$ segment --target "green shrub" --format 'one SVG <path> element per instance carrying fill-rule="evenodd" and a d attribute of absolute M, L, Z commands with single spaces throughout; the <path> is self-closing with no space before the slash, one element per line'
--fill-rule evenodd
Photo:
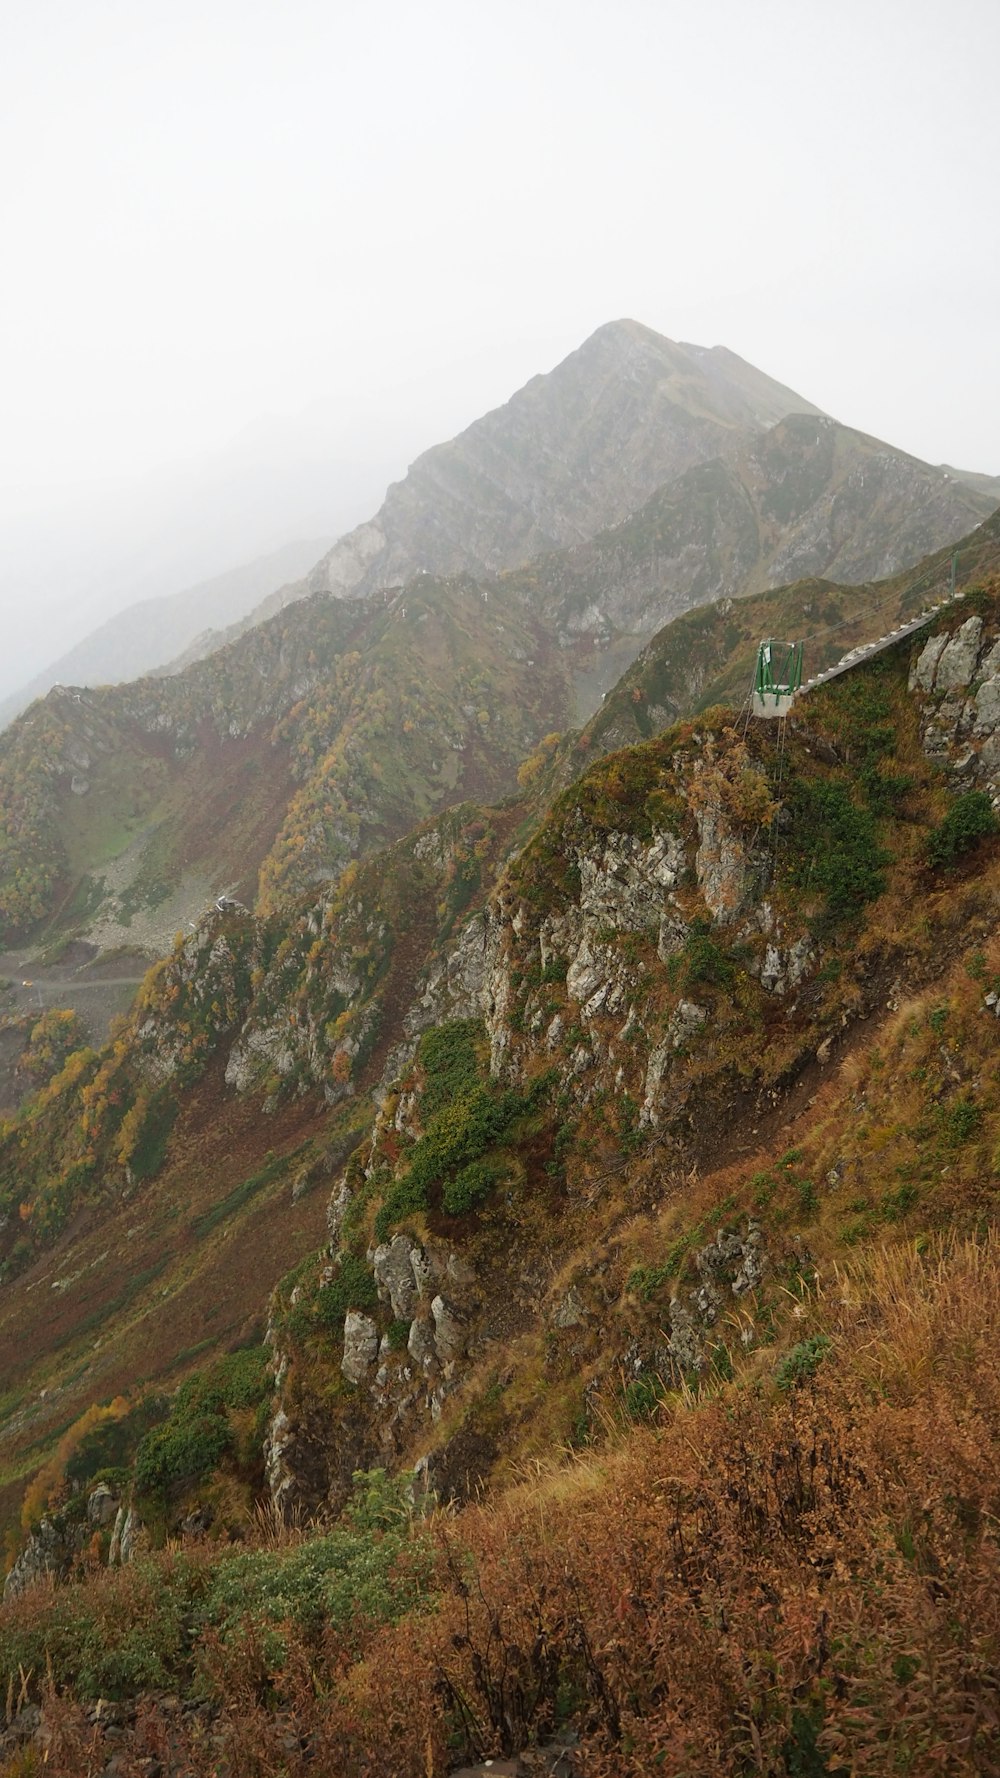
<path fill-rule="evenodd" d="M 846 784 L 839 780 L 799 780 L 793 784 L 788 799 L 793 821 L 788 837 L 788 871 L 792 882 L 808 892 L 822 894 L 826 905 L 817 927 L 831 927 L 858 914 L 864 905 L 880 896 L 885 887 L 884 867 L 890 855 L 878 844 L 876 822 L 872 811 L 853 802 Z"/>
<path fill-rule="evenodd" d="M 920 1196 L 918 1188 L 913 1183 L 904 1183 L 893 1192 L 886 1193 L 881 1200 L 881 1210 L 885 1219 L 890 1222 L 901 1221 L 916 1204 Z"/>
<path fill-rule="evenodd" d="M 993 836 L 1000 832 L 1000 824 L 992 808 L 989 796 L 984 791 L 972 790 L 957 796 L 943 821 L 929 836 L 927 842 L 927 857 L 931 867 L 949 869 L 963 855 L 984 838 Z"/>
<path fill-rule="evenodd" d="M 153 1177 L 163 1163 L 169 1138 L 178 1110 L 178 1096 L 162 1088 L 151 1101 L 129 1162 L 133 1179 L 145 1181 Z"/>
<path fill-rule="evenodd" d="M 429 1595 L 433 1567 L 430 1549 L 413 1525 L 412 1476 L 388 1478 L 378 1470 L 355 1475 L 354 1495 L 335 1531 L 288 1547 L 224 1553 L 210 1567 L 172 1551 L 168 1557 L 143 1557 L 120 1569 L 103 1571 L 84 1586 L 68 1586 L 8 1603 L 0 1619 L 0 1688 L 5 1693 L 25 1682 L 37 1698 L 49 1673 L 59 1690 L 71 1691 L 83 1701 L 126 1698 L 151 1689 L 168 1690 L 213 1687 L 209 1664 L 198 1680 L 198 1642 L 207 1630 L 218 1630 L 227 1641 L 241 1639 L 252 1625 L 264 1632 L 261 1650 L 276 1671 L 286 1652 L 281 1628 L 287 1623 L 319 1639 L 330 1626 L 339 1631 L 358 1618 L 391 1622 Z"/>
<path fill-rule="evenodd" d="M 687 811 L 687 806 L 683 798 L 662 788 L 656 788 L 649 793 L 645 802 L 645 815 L 654 829 L 665 830 L 676 834 L 681 831 Z"/>
<path fill-rule="evenodd" d="M 414 1474 L 405 1471 L 391 1477 L 382 1467 L 368 1471 L 354 1471 L 352 1478 L 352 1493 L 343 1511 L 343 1521 L 356 1532 L 389 1531 L 409 1522 L 414 1516 Z"/>
<path fill-rule="evenodd" d="M 963 1098 L 946 1108 L 938 1108 L 944 1142 L 948 1147 L 957 1148 L 962 1146 L 979 1132 L 983 1119 L 983 1109 L 969 1098 Z"/>
<path fill-rule="evenodd" d="M 167 1421 L 146 1433 L 139 1444 L 135 1460 L 135 1482 L 137 1493 L 163 1509 L 176 1495 L 206 1479 L 224 1458 L 236 1452 L 236 1438 L 228 1413 L 250 1410 L 265 1401 L 271 1389 L 266 1350 L 258 1345 L 229 1354 L 204 1371 L 186 1380 L 177 1392 Z"/>
<path fill-rule="evenodd" d="M 693 1240 L 693 1235 L 682 1235 L 670 1246 L 666 1260 L 658 1266 L 638 1266 L 633 1268 L 628 1278 L 626 1288 L 647 1302 L 651 1301 L 666 1282 L 677 1275 Z"/>
<path fill-rule="evenodd" d="M 420 1100 L 425 1121 L 456 1097 L 471 1090 L 480 1078 L 475 1041 L 482 1038 L 482 1024 L 475 1020 L 454 1020 L 429 1030 L 421 1039 L 417 1053 L 417 1060 L 426 1078 Z"/>
<path fill-rule="evenodd" d="M 102 1576 L 87 1587 L 59 1587 L 43 1601 L 27 1598 L 6 1607 L 0 1625 L 0 1684 L 5 1690 L 26 1675 L 37 1688 L 48 1671 L 60 1689 L 70 1688 L 84 1700 L 127 1697 L 146 1689 L 168 1687 L 186 1650 L 186 1621 L 196 1581 L 183 1556 L 174 1557 L 169 1576 L 154 1563 L 140 1560 Z"/>
<path fill-rule="evenodd" d="M 177 1392 L 172 1413 L 173 1417 L 204 1413 L 217 1413 L 254 1407 L 270 1389 L 267 1348 L 261 1346 L 244 1347 L 221 1358 L 205 1370 L 187 1379 Z"/>
<path fill-rule="evenodd" d="M 129 1412 L 116 1419 L 105 1420 L 84 1434 L 65 1464 L 65 1478 L 71 1485 L 82 1490 L 101 1472 L 122 1467 L 130 1461 L 139 1441 L 164 1419 L 170 1405 L 163 1395 L 149 1396 Z"/>
<path fill-rule="evenodd" d="M 685 980 L 688 985 L 703 984 L 726 986 L 732 982 L 734 975 L 733 964 L 711 934 L 712 930 L 709 922 L 703 919 L 696 919 L 691 925 L 683 950 Z"/>
<path fill-rule="evenodd" d="M 802 1214 L 807 1217 L 815 1214 L 818 1206 L 818 1196 L 815 1183 L 808 1179 L 795 1182 L 799 1200 L 799 1207 Z"/>
<path fill-rule="evenodd" d="M 353 1254 L 348 1252 L 341 1255 L 339 1267 L 331 1282 L 320 1289 L 317 1299 L 315 1317 L 318 1325 L 331 1332 L 340 1332 L 348 1310 L 368 1310 L 377 1307 L 378 1299 L 375 1279 L 365 1262 Z"/>
<path fill-rule="evenodd" d="M 221 1392 L 225 1407 L 235 1410 L 257 1407 L 260 1400 L 271 1392 L 268 1349 L 262 1345 L 241 1348 L 219 1360 L 210 1373 Z"/>
<path fill-rule="evenodd" d="M 917 782 L 913 775 L 894 772 L 874 765 L 867 765 L 862 768 L 860 776 L 869 807 L 876 819 L 888 819 L 898 814 L 900 806 Z"/>
<path fill-rule="evenodd" d="M 153 1430 L 142 1441 L 137 1452 L 135 1466 L 135 1483 L 138 1494 L 165 1503 L 171 1495 L 203 1480 L 215 1469 L 233 1445 L 233 1434 L 227 1419 L 221 1414 L 203 1413 L 188 1417 L 172 1418 L 163 1426 Z"/>
<path fill-rule="evenodd" d="M 795 1345 L 777 1367 L 775 1377 L 778 1388 L 786 1392 L 812 1378 L 829 1351 L 831 1343 L 826 1335 L 814 1335 Z"/>
<path fill-rule="evenodd" d="M 478 1207 L 486 1198 L 499 1179 L 503 1177 L 504 1169 L 499 1163 L 480 1160 L 471 1163 L 462 1169 L 451 1179 L 445 1182 L 442 1194 L 442 1207 L 451 1215 L 462 1215 Z"/>
<path fill-rule="evenodd" d="M 289 1624 L 319 1638 L 331 1628 L 341 1630 L 360 1617 L 383 1622 L 395 1620 L 426 1596 L 432 1573 L 431 1551 L 412 1530 L 412 1476 L 389 1477 L 377 1470 L 355 1473 L 353 1497 L 345 1509 L 342 1523 L 325 1536 L 315 1536 L 287 1551 L 257 1550 L 222 1559 L 212 1571 L 210 1587 L 197 1613 L 198 1624 L 215 1626 L 227 1640 L 244 1632 L 248 1622 L 271 1630 L 264 1649 L 277 1665 L 283 1657 L 282 1627 Z M 405 1550 L 405 1569 L 399 1562 Z"/>
<path fill-rule="evenodd" d="M 391 1186 L 375 1218 L 375 1236 L 383 1241 L 391 1228 L 405 1216 L 428 1209 L 432 1188 L 440 1188 L 444 1204 L 444 1194 L 459 1172 L 470 1167 L 505 1138 L 514 1122 L 530 1110 L 549 1084 L 539 1080 L 527 1095 L 513 1089 L 500 1090 L 491 1084 L 479 1084 L 442 1106 L 410 1153 L 408 1170 Z"/>
<path fill-rule="evenodd" d="M 647 1421 L 655 1418 L 657 1411 L 667 1392 L 667 1386 L 658 1373 L 642 1373 L 627 1384 L 623 1392 L 623 1408 L 626 1419 L 635 1422 Z"/>

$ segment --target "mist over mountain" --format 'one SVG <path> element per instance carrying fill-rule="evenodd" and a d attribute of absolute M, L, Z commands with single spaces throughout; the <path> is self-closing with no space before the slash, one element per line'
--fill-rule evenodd
<path fill-rule="evenodd" d="M 155 956 L 210 895 L 236 884 L 243 899 L 275 908 L 461 797 L 499 797 L 514 788 L 518 766 L 546 734 L 585 721 L 656 630 L 693 606 L 819 576 L 869 583 L 968 532 L 993 509 L 988 495 L 823 415 L 728 352 L 677 345 L 632 322 L 615 322 L 450 443 L 426 453 L 389 493 L 377 519 L 339 542 L 303 581 L 283 586 L 228 632 L 203 631 L 169 672 L 102 689 L 55 691 L 24 714 L 0 741 L 0 928 L 21 936 L 54 914 L 61 930 L 106 949 L 130 943 Z M 161 606 L 136 610 L 93 639 L 103 661 L 120 648 L 169 653 L 168 640 L 248 597 L 248 576 L 276 574 L 266 562 Z M 525 549 L 567 534 L 574 542 L 519 564 Z M 337 574 L 369 555 L 351 591 Z"/>
<path fill-rule="evenodd" d="M 548 375 L 535 377 L 503 407 L 481 418 L 457 438 L 422 454 L 401 483 L 392 485 L 376 518 L 344 537 L 308 576 L 309 590 L 356 595 L 405 581 L 414 573 L 498 572 L 550 549 L 578 542 L 620 519 L 671 477 L 792 412 L 817 413 L 813 405 L 724 349 L 677 344 L 632 320 L 620 320 L 604 325 Z"/>
<path fill-rule="evenodd" d="M 493 575 L 576 545 L 585 551 L 576 561 L 541 566 L 550 617 L 570 638 L 590 633 L 597 649 L 584 698 L 611 685 L 636 646 L 676 611 L 726 592 L 737 594 L 814 572 L 861 580 L 889 572 L 963 531 L 991 508 L 992 479 L 918 464 L 918 460 L 843 429 L 816 432 L 821 410 L 725 348 L 676 343 L 632 320 L 601 326 L 578 350 L 450 441 L 421 454 L 375 515 L 329 548 L 299 544 L 156 603 L 143 599 L 108 619 L 0 704 L 0 723 L 54 683 L 111 684 L 147 671 L 174 671 L 207 655 L 307 592 L 365 596 L 423 573 Z M 249 536 L 291 509 L 330 510 L 365 476 L 362 464 L 331 464 L 327 433 L 333 419 L 322 405 L 294 423 L 257 428 L 187 491 L 168 537 L 153 532 L 100 589 L 106 602 L 127 571 L 137 588 L 178 570 L 178 549 L 215 551 L 245 513 Z M 586 555 L 588 540 L 616 524 L 632 528 Z M 140 521 L 125 513 L 119 546 Z"/>
<path fill-rule="evenodd" d="M 56 2 L 6 7 L 0 64 L 0 1420 L 0 1778 L 1000 1778 L 1000 257 L 995 236 L 1000 5 L 774 4 L 330 4 Z"/>
<path fill-rule="evenodd" d="M 395 441 L 346 427 L 334 404 L 320 403 L 298 415 L 262 421 L 219 449 L 193 453 L 187 461 L 138 478 L 10 502 L 0 521 L 0 585 L 4 614 L 4 646 L 0 652 L 0 698 L 62 678 L 54 659 L 104 626 L 117 613 L 146 600 L 171 597 L 302 540 L 331 538 L 372 508 L 407 447 L 407 427 L 398 428 Z M 96 683 L 115 678 L 115 631 L 109 632 L 107 657 L 101 643 L 87 657 Z M 193 627 L 168 649 L 175 654 L 205 623 L 194 619 Z M 167 658 L 154 652 L 126 670 L 133 673 Z"/>
<path fill-rule="evenodd" d="M 293 541 L 264 557 L 243 564 L 192 588 L 142 601 L 116 614 L 57 659 L 41 674 L 0 703 L 0 727 L 54 684 L 65 683 L 77 686 L 111 684 L 139 677 L 166 662 L 203 626 L 231 624 L 260 601 L 300 576 L 323 548 L 323 539 Z"/>

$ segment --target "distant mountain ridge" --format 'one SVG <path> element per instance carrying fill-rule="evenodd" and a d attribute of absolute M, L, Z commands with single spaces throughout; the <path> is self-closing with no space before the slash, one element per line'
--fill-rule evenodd
<path fill-rule="evenodd" d="M 993 508 L 989 495 L 833 420 L 782 388 L 724 349 L 677 345 L 630 321 L 603 327 L 572 356 L 452 442 L 423 456 L 364 533 L 373 549 L 352 592 L 334 582 L 352 533 L 305 580 L 270 594 L 279 611 L 217 649 L 211 632 L 186 652 L 205 656 L 174 671 L 94 692 L 58 689 L 0 736 L 0 930 L 24 935 L 43 918 L 106 949 L 129 943 L 158 955 L 212 893 L 237 885 L 241 898 L 273 910 L 462 798 L 497 800 L 514 789 L 519 766 L 545 736 L 585 722 L 657 630 L 694 606 L 744 597 L 793 580 L 810 589 L 818 576 L 864 583 L 897 570 L 973 531 Z M 504 568 L 536 541 L 562 535 L 573 542 Z M 860 598 L 860 636 L 879 633 L 874 613 L 868 623 Z M 453 567 L 461 554 L 480 563 L 478 573 Z M 431 545 L 450 569 L 430 569 Z M 407 569 L 402 588 L 382 581 Z"/>
<path fill-rule="evenodd" d="M 584 546 L 601 531 L 627 522 L 646 502 L 701 465 L 720 459 L 744 462 L 755 441 L 787 419 L 822 416 L 817 406 L 724 347 L 673 341 L 631 319 L 605 324 L 550 372 L 534 377 L 505 404 L 417 458 L 402 481 L 391 485 L 377 514 L 329 546 L 326 539 L 293 544 L 174 594 L 142 600 L 108 620 L 0 704 L 0 727 L 54 683 L 91 686 L 128 680 L 145 672 L 172 673 L 210 654 L 310 591 L 358 598 L 405 582 L 420 572 L 487 577 L 521 568 L 550 552 Z M 939 525 L 912 525 L 899 564 L 963 531 L 1000 499 L 1000 479 L 950 467 L 922 465 Z M 866 539 L 857 567 L 808 541 L 803 561 L 774 562 L 775 580 L 832 570 L 845 579 L 890 571 L 890 563 L 872 561 Z M 636 632 L 643 637 L 691 601 L 730 590 L 694 563 L 672 605 L 660 604 Z M 677 500 L 693 498 L 693 531 L 702 523 L 705 487 L 697 481 L 677 489 Z M 298 473 L 295 435 L 285 479 Z M 970 509 L 961 496 L 971 488 L 984 504 Z M 626 661 L 620 649 L 613 658 L 610 684 Z M 767 561 L 767 541 L 751 555 Z M 341 464 L 338 477 L 351 481 L 350 467 Z M 299 466 L 315 480 L 317 464 Z"/>
<path fill-rule="evenodd" d="M 286 583 L 296 580 L 324 546 L 324 539 L 295 540 L 274 551 L 176 593 L 139 601 L 109 618 L 18 691 L 0 702 L 0 728 L 10 721 L 36 697 L 44 695 L 54 683 L 84 686 L 119 683 L 137 678 L 168 662 L 189 643 L 193 634 L 210 626 L 222 628 L 232 623 Z"/>
<path fill-rule="evenodd" d="M 614 682 L 637 647 L 671 617 L 706 600 L 758 590 L 820 573 L 858 582 L 890 574 L 974 526 L 996 505 L 991 478 L 932 466 L 832 420 L 815 405 L 726 349 L 671 341 L 632 320 L 603 326 L 551 372 L 533 379 L 504 405 L 416 460 L 403 482 L 392 485 L 377 516 L 340 539 L 300 585 L 282 589 L 281 604 L 310 592 L 364 598 L 422 573 L 519 574 L 543 587 L 547 613 L 569 643 L 588 633 L 610 650 L 580 681 L 586 703 Z M 199 660 L 273 614 L 279 603 L 274 596 L 225 631 L 202 633 L 172 666 Z"/>
<path fill-rule="evenodd" d="M 994 511 L 994 501 L 947 474 L 823 415 L 790 414 L 764 434 L 741 441 L 725 455 L 695 466 L 660 489 L 632 516 L 576 548 L 542 557 L 508 580 L 551 621 L 564 645 L 589 641 L 592 652 L 580 685 L 583 702 L 593 708 L 640 646 L 668 620 L 720 598 L 744 596 L 818 576 L 858 584 L 887 578 L 968 531 Z"/>

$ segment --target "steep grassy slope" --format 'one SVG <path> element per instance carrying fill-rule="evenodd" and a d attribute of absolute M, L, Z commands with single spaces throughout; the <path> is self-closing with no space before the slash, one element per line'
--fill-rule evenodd
<path fill-rule="evenodd" d="M 433 810 L 467 795 L 497 797 L 513 786 L 518 763 L 547 729 L 563 726 L 571 708 L 566 669 L 539 622 L 511 595 L 486 595 L 471 582 L 421 579 L 392 604 L 311 599 L 297 604 L 217 655 L 175 677 L 93 692 L 53 692 L 0 739 L 0 931 L 10 937 L 48 917 L 47 933 L 86 932 L 102 944 L 137 943 L 155 956 L 220 887 L 255 900 L 259 871 L 265 908 L 317 881 L 337 876 L 349 859 L 401 834 Z"/>
<path fill-rule="evenodd" d="M 439 819 L 287 920 L 213 916 L 152 974 L 127 1025 L 102 1057 L 80 1051 L 5 1134 L 0 1159 L 8 1218 L 3 1237 L 14 1313 L 35 1322 L 34 1271 L 57 1236 L 62 1269 L 77 1277 L 77 1215 L 99 1228 L 109 1206 L 174 1157 L 171 1111 L 186 1090 L 224 1092 L 263 1093 L 272 1111 L 323 1102 L 339 1117 L 383 1080 L 378 1141 L 352 1188 L 354 1257 L 406 1226 L 447 1252 L 457 1237 L 484 1296 L 507 1327 L 536 1313 L 540 1256 L 566 1250 L 565 1205 L 590 1201 L 592 1180 L 622 1168 L 641 1202 L 651 1156 L 667 1145 L 673 1175 L 718 1162 L 718 1131 L 733 1155 L 845 1028 L 908 980 L 918 995 L 964 945 L 976 907 L 980 975 L 988 981 L 993 851 L 985 847 L 972 886 L 931 861 L 927 837 L 951 807 L 936 764 L 923 751 L 920 706 L 906 693 L 904 649 L 803 704 L 805 726 L 780 757 L 767 727 L 741 740 L 717 716 L 601 763 L 565 794 L 489 895 L 493 875 L 516 839 L 520 812 L 464 810 Z M 470 1115 L 482 1121 L 488 1166 L 454 1121 L 433 1137 L 423 1101 L 430 1063 L 421 1032 L 466 1021 L 459 1051 Z M 525 1218 L 528 1298 L 508 1270 Z M 601 1201 L 595 1222 L 574 1210 L 575 1241 L 597 1240 L 608 1205 Z M 427 1437 L 419 1389 L 396 1420 Z M 461 1219 L 484 1201 L 494 1206 L 480 1228 Z M 992 755 L 987 745 L 972 754 L 988 775 Z M 474 1030 L 485 1017 L 488 1048 Z"/>
<path fill-rule="evenodd" d="M 100 1399 L 141 1396 L 263 1325 L 269 1286 L 322 1239 L 331 1180 L 373 1116 L 370 1094 L 400 1038 L 427 958 L 441 952 L 456 923 L 480 903 L 508 846 L 518 811 L 482 811 L 470 806 L 451 812 L 343 881 L 294 919 L 257 922 L 237 913 L 209 916 L 149 976 L 131 1014 L 105 1052 L 78 1049 L 0 1136 L 0 1241 L 6 1285 L 0 1315 L 5 1384 L 5 1423 L 0 1439 L 0 1481 L 6 1502 L 19 1500 L 34 1458 Z"/>
<path fill-rule="evenodd" d="M 107 1541 L 89 1502 L 121 1499 L 138 1440 L 133 1503 L 154 1538 L 182 1522 L 220 1541 L 55 1594 L 26 1595 L 0 1618 L 2 1668 L 45 1701 L 47 1732 L 69 1778 L 85 1771 L 92 1731 L 52 1684 L 88 1698 L 160 1686 L 191 1693 L 186 1715 L 150 1700 L 124 1731 L 134 1755 L 268 1774 L 349 1757 L 354 1771 L 424 1774 L 573 1730 L 579 1774 L 685 1773 L 827 1778 L 847 1770 L 986 1773 L 996 1768 L 997 1209 L 1000 1103 L 996 1050 L 1000 917 L 1000 591 L 994 585 L 800 707 L 785 738 L 715 711 L 597 763 L 563 794 L 482 899 L 520 812 L 443 818 L 325 896 L 287 929 L 230 914 L 185 942 L 153 979 L 118 1053 L 77 1063 L 85 1105 L 66 1079 L 5 1135 L 2 1162 L 22 1180 L 78 1134 L 112 1157 L 141 1078 L 150 1094 L 131 1159 L 95 1168 L 91 1192 L 73 1198 L 57 1244 L 4 1286 L 4 1313 L 22 1345 L 2 1445 L 8 1506 L 50 1459 L 25 1501 L 28 1525 L 50 1505 L 66 1562 L 101 1564 Z M 369 1477 L 337 1542 L 292 1540 L 265 1558 L 228 1549 L 263 1479 L 249 1459 L 267 1412 L 266 1489 L 280 1512 L 336 1509 L 356 1467 L 420 1468 L 421 1484 L 460 1501 L 489 1476 L 508 1498 L 400 1531 L 400 1497 Z M 269 1305 L 274 1398 L 215 1369 L 156 1410 L 156 1387 L 259 1332 L 260 1295 L 280 1266 L 291 1266 Z M 255 1052 L 282 1015 L 289 1066 L 221 1085 L 222 1061 Z M 128 1240 L 166 1264 L 122 1302 L 105 1300 Z M 379 1049 L 353 1040 L 376 999 L 388 1010 Z M 376 1085 L 375 1125 L 345 1167 L 339 1162 L 364 1119 L 367 1086 Z M 178 1122 L 163 1132 L 153 1100 L 167 1083 Z M 36 1654 L 46 1638 L 54 1664 L 47 1693 Z M 84 1417 L 101 1390 L 109 1418 Z M 79 1319 L 89 1292 L 102 1326 Z M 198 1715 L 199 1684 L 220 1712 Z"/>

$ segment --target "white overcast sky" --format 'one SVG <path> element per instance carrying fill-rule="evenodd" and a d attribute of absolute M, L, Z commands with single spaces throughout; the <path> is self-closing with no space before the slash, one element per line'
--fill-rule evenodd
<path fill-rule="evenodd" d="M 927 458 L 1000 473 L 999 0 L 479 0 L 0 0 L 0 541 L 34 523 L 67 559 L 82 502 L 122 501 L 176 465 L 197 465 L 301 425 L 335 433 L 340 454 L 367 467 L 351 497 L 374 510 L 386 476 L 560 359 L 605 319 L 628 314 L 675 338 L 727 345 L 844 420 Z M 9 614 L 27 586 L 12 569 L 0 587 Z M 248 514 L 246 555 L 260 544 Z M 341 523 L 335 489 L 328 522 Z"/>

